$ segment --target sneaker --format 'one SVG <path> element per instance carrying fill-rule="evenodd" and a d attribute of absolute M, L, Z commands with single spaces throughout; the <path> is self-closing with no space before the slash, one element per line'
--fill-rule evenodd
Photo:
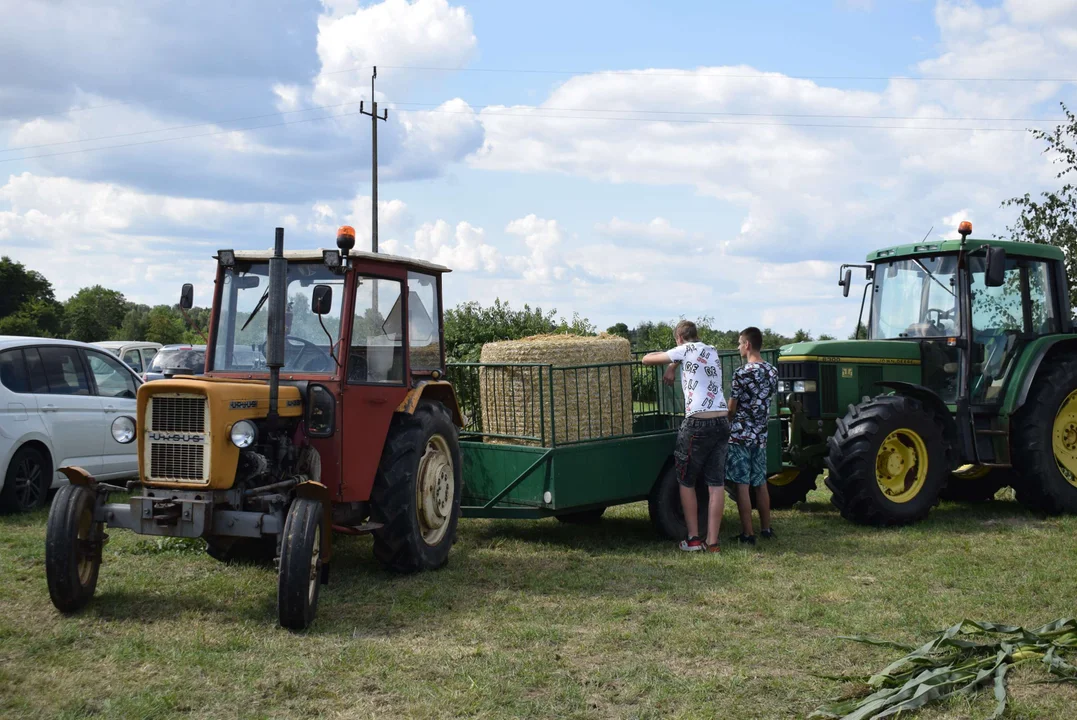
<path fill-rule="evenodd" d="M 696 552 L 705 550 L 705 545 L 702 539 L 697 536 L 693 536 L 681 541 L 679 546 L 680 550 L 688 552 Z"/>
<path fill-rule="evenodd" d="M 768 528 L 762 530 L 760 533 L 763 539 L 770 540 L 776 539 L 776 535 L 772 529 Z"/>
<path fill-rule="evenodd" d="M 741 534 L 736 537 L 741 545 L 745 545 L 756 546 L 756 536 L 752 535 L 748 536 L 748 535 Z"/>

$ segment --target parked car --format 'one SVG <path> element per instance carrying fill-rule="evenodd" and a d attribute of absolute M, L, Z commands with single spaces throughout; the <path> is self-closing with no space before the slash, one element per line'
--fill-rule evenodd
<path fill-rule="evenodd" d="M 104 348 L 127 364 L 140 375 L 148 370 L 153 358 L 162 347 L 161 343 L 142 341 L 105 341 L 92 343 L 99 347 Z"/>
<path fill-rule="evenodd" d="M 0 336 L 0 512 L 28 511 L 43 505 L 50 489 L 68 482 L 56 469 L 66 466 L 80 466 L 102 481 L 120 481 L 138 476 L 137 449 L 134 439 L 137 391 L 142 381 L 128 366 L 100 347 L 79 342 L 26 337 Z"/>
<path fill-rule="evenodd" d="M 184 374 L 202 375 L 205 371 L 205 365 L 206 345 L 166 345 L 160 349 L 154 357 L 152 362 L 142 376 L 144 381 L 161 380 L 173 371 L 179 371 Z"/>

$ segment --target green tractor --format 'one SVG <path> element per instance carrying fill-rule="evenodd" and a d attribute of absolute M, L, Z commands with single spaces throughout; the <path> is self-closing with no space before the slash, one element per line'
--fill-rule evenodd
<path fill-rule="evenodd" d="M 797 343 L 783 348 L 778 363 L 781 413 L 771 424 L 781 442 L 780 467 L 773 451 L 769 490 L 775 507 L 788 507 L 804 499 L 825 469 L 834 504 L 846 519 L 871 526 L 903 525 L 921 520 L 940 499 L 975 501 L 990 499 L 1003 486 L 1012 486 L 1021 504 L 1051 514 L 1077 512 L 1077 349 L 1062 251 L 1046 245 L 970 239 L 971 223 L 962 222 L 958 240 L 907 245 L 871 252 L 865 265 L 842 265 L 839 284 L 848 297 L 853 267 L 865 270 L 866 281 L 860 316 L 871 291 L 866 340 Z"/>

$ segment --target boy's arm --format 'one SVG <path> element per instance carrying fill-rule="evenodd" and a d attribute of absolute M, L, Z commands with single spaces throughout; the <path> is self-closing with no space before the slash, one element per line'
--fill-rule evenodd
<path fill-rule="evenodd" d="M 644 356 L 641 361 L 643 365 L 656 365 L 669 364 L 673 362 L 668 353 L 666 352 L 653 352 Z"/>
<path fill-rule="evenodd" d="M 732 397 L 727 400 L 729 418 L 731 418 L 736 415 L 737 403 L 737 399 L 734 397 Z"/>

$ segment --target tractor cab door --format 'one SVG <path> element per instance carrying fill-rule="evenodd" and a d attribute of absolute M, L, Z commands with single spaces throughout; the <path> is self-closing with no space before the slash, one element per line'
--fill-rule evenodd
<path fill-rule="evenodd" d="M 972 325 L 970 383 L 970 400 L 972 405 L 995 405 L 1001 403 L 1009 376 L 1025 343 L 1042 335 L 1059 331 L 1059 323 L 1053 302 L 1050 268 L 1047 261 L 1025 258 L 1007 257 L 1003 284 L 997 287 L 986 287 L 985 282 L 986 258 L 981 252 L 970 255 Z"/>

